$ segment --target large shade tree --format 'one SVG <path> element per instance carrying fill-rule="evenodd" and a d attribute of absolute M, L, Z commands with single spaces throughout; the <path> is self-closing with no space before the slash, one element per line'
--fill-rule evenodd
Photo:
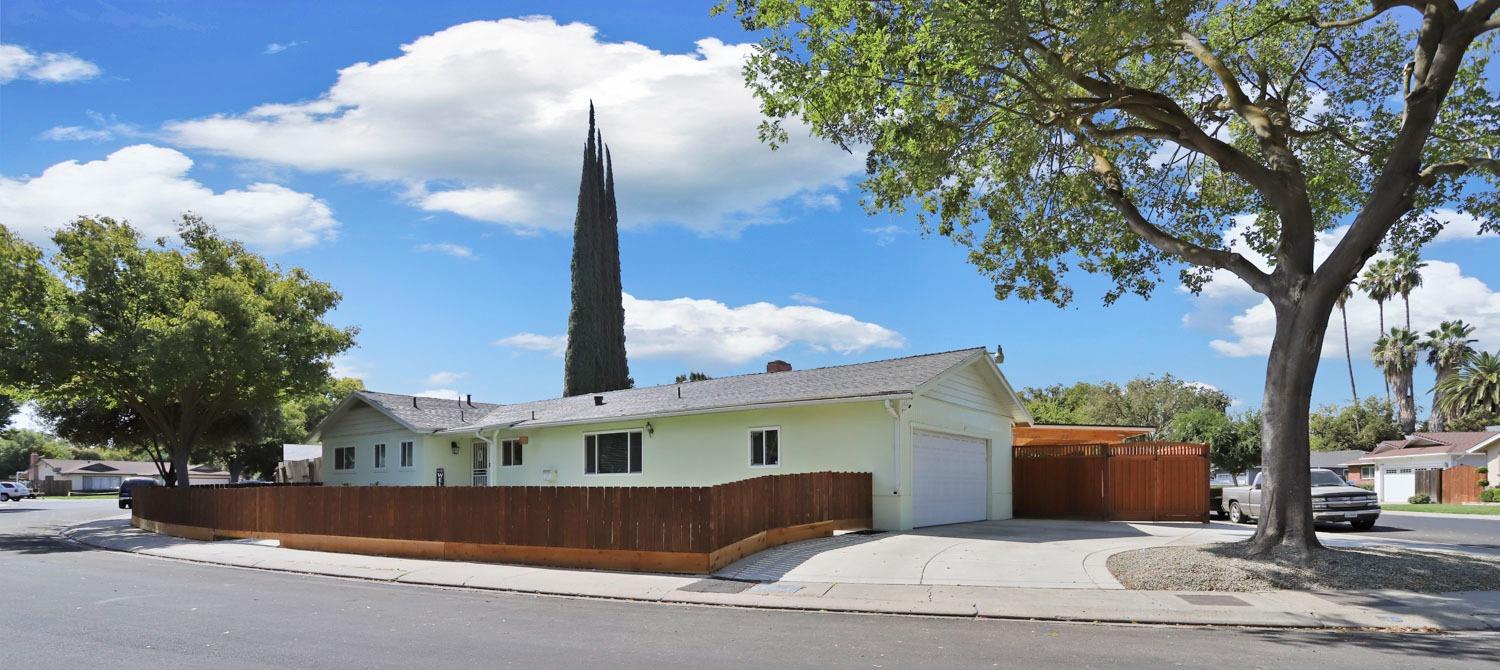
<path fill-rule="evenodd" d="M 1104 301 L 1151 292 L 1171 268 L 1189 289 L 1199 289 L 1216 274 L 1244 283 L 1267 299 L 1276 319 L 1263 390 L 1265 504 L 1251 549 L 1257 555 L 1283 545 L 1309 559 L 1316 549 L 1309 488 L 1308 420 L 1311 391 L 1331 310 L 1338 296 L 1389 238 L 1415 248 L 1442 227 L 1432 212 L 1439 204 L 1470 213 L 1491 231 L 1500 202 L 1491 186 L 1498 176 L 1495 84 L 1484 75 L 1499 0 L 1404 2 L 1113 1 L 1107 2 L 948 0 L 735 0 L 731 11 L 763 40 L 746 67 L 747 80 L 768 117 L 762 136 L 774 146 L 790 138 L 782 120 L 799 117 L 814 134 L 866 154 L 865 203 L 871 210 L 914 211 L 926 225 L 970 248 L 969 260 L 994 282 L 995 294 L 1066 304 L 1074 297 L 1064 275 L 1074 268 L 1101 274 L 1112 282 Z M 1320 236 L 1333 246 L 1321 263 L 1314 256 Z"/>
<path fill-rule="evenodd" d="M 5 292 L 30 295 L 35 301 L 0 303 L 0 329 L 17 334 L 0 356 L 0 385 L 17 388 L 63 419 L 76 411 L 80 430 L 97 430 L 113 421 L 132 442 L 155 444 L 166 456 L 177 485 L 189 484 L 188 460 L 223 443 L 216 438 L 238 415 L 273 406 L 286 397 L 315 392 L 327 381 L 332 357 L 351 347 L 355 329 L 334 327 L 322 320 L 341 298 L 335 290 L 298 269 L 283 270 L 217 233 L 201 219 L 187 215 L 179 227 L 180 248 L 162 240 L 145 246 L 132 226 L 107 218 L 81 217 L 54 234 L 56 274 L 40 262 L 41 252 L 0 226 L 0 279 L 19 281 L 21 288 Z"/>

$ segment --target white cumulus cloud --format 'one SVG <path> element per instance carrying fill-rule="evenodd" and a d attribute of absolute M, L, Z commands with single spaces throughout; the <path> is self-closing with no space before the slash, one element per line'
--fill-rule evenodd
<path fill-rule="evenodd" d="M 898 333 L 877 324 L 860 321 L 852 316 L 805 305 L 782 306 L 761 302 L 734 307 L 713 300 L 686 298 L 663 300 L 638 299 L 628 293 L 623 295 L 626 342 L 629 356 L 643 358 L 674 358 L 688 361 L 742 364 L 795 344 L 847 354 L 860 352 L 873 348 L 897 348 L 905 346 L 905 339 Z M 566 346 L 566 337 L 521 333 L 498 341 L 500 345 L 561 355 Z"/>
<path fill-rule="evenodd" d="M 449 371 L 439 371 L 431 374 L 424 380 L 423 384 L 429 386 L 445 386 L 454 384 L 465 376 L 465 373 Z"/>
<path fill-rule="evenodd" d="M 511 226 L 524 232 L 570 230 L 575 206 L 588 104 L 595 101 L 605 139 L 612 150 L 623 226 L 677 225 L 703 233 L 731 233 L 751 223 L 779 220 L 774 208 L 784 200 L 840 187 L 862 167 L 860 159 L 807 136 L 802 126 L 790 124 L 792 140 L 774 153 L 758 140 L 759 106 L 743 84 L 742 66 L 754 46 L 704 38 L 688 53 L 666 53 L 638 43 L 602 40 L 594 27 L 580 23 L 560 24 L 546 16 L 459 24 L 403 45 L 399 56 L 376 62 L 360 62 L 341 69 L 334 85 L 315 100 L 261 105 L 245 112 L 168 123 L 164 130 L 177 144 L 310 171 L 330 171 L 400 185 L 414 206 Z"/>
<path fill-rule="evenodd" d="M 1422 271 L 1423 284 L 1411 293 L 1410 302 L 1412 327 L 1420 333 L 1433 328 L 1444 320 L 1461 319 L 1475 327 L 1480 348 L 1500 348 L 1500 295 L 1480 279 L 1465 274 L 1457 263 L 1428 259 Z M 1227 271 L 1220 270 L 1203 292 L 1201 307 L 1217 304 L 1244 306 L 1228 321 L 1229 336 L 1212 340 L 1209 345 L 1220 354 L 1233 357 L 1263 356 L 1268 353 L 1274 336 L 1275 316 L 1272 305 Z M 1368 358 L 1370 349 L 1380 333 L 1380 306 L 1357 290 L 1346 305 L 1351 350 L 1356 358 Z M 1478 221 L 1452 210 L 1440 210 L 1435 214 L 1450 224 L 1433 243 L 1472 239 L 1478 235 Z M 1322 351 L 1322 356 L 1343 356 L 1342 316 L 1336 309 L 1332 315 Z M 1240 238 L 1249 221 L 1242 217 L 1226 235 L 1229 246 L 1263 268 L 1270 270 L 1266 259 L 1248 250 Z M 1318 234 L 1314 252 L 1315 261 L 1321 263 L 1347 231 L 1345 226 Z M 1384 304 L 1384 322 L 1386 328 L 1405 324 L 1405 303 L 1398 297 Z M 1373 258 L 1386 258 L 1390 255 L 1382 251 Z"/>
<path fill-rule="evenodd" d="M 101 160 L 87 162 L 67 161 L 53 165 L 36 177 L 0 177 L 0 222 L 37 242 L 79 215 L 102 215 L 130 221 L 147 238 L 172 234 L 182 214 L 190 211 L 202 216 L 226 235 L 272 252 L 309 246 L 334 236 L 338 225 L 328 205 L 317 197 L 270 183 L 254 183 L 242 188 L 218 192 L 187 176 L 194 163 L 188 156 L 172 149 L 143 144 L 121 148 Z"/>
<path fill-rule="evenodd" d="M 70 54 L 53 52 L 35 53 L 15 44 L 0 44 L 0 84 L 4 84 L 23 78 L 46 83 L 61 83 L 90 79 L 99 75 L 101 71 L 99 67 L 93 63 Z"/>
<path fill-rule="evenodd" d="M 263 51 L 264 55 L 275 55 L 302 44 L 302 42 L 294 41 L 293 42 L 281 43 L 274 42 L 267 44 Z"/>

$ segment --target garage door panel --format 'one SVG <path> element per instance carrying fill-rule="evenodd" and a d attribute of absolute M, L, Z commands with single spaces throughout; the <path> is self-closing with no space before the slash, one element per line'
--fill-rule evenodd
<path fill-rule="evenodd" d="M 1411 496 L 1415 495 L 1415 487 L 1416 483 L 1414 470 L 1410 468 L 1388 468 L 1382 473 L 1381 502 L 1406 503 Z"/>
<path fill-rule="evenodd" d="M 914 525 L 919 527 L 984 520 L 988 518 L 989 466 L 986 440 L 921 431 L 913 431 L 913 487 Z"/>

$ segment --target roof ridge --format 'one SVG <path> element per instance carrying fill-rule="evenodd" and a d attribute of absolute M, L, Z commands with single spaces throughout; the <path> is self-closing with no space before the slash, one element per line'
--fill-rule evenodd
<path fill-rule="evenodd" d="M 782 375 L 793 373 L 801 373 L 868 365 L 944 355 L 968 351 L 988 351 L 983 347 L 968 347 L 956 349 L 867 361 L 798 369 L 780 372 L 751 372 L 715 377 L 705 380 L 677 382 L 603 392 L 593 392 L 561 397 L 566 398 L 626 391 L 642 391 L 650 389 L 713 382 L 717 381 L 773 374 Z M 526 401 L 518 404 L 524 404 L 537 401 Z"/>

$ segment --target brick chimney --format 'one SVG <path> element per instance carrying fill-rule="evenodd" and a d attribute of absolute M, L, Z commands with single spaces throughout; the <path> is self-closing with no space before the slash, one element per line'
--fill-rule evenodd
<path fill-rule="evenodd" d="M 766 364 L 766 372 L 771 373 L 791 371 L 793 369 L 791 364 L 783 360 L 778 359 L 770 361 Z"/>

